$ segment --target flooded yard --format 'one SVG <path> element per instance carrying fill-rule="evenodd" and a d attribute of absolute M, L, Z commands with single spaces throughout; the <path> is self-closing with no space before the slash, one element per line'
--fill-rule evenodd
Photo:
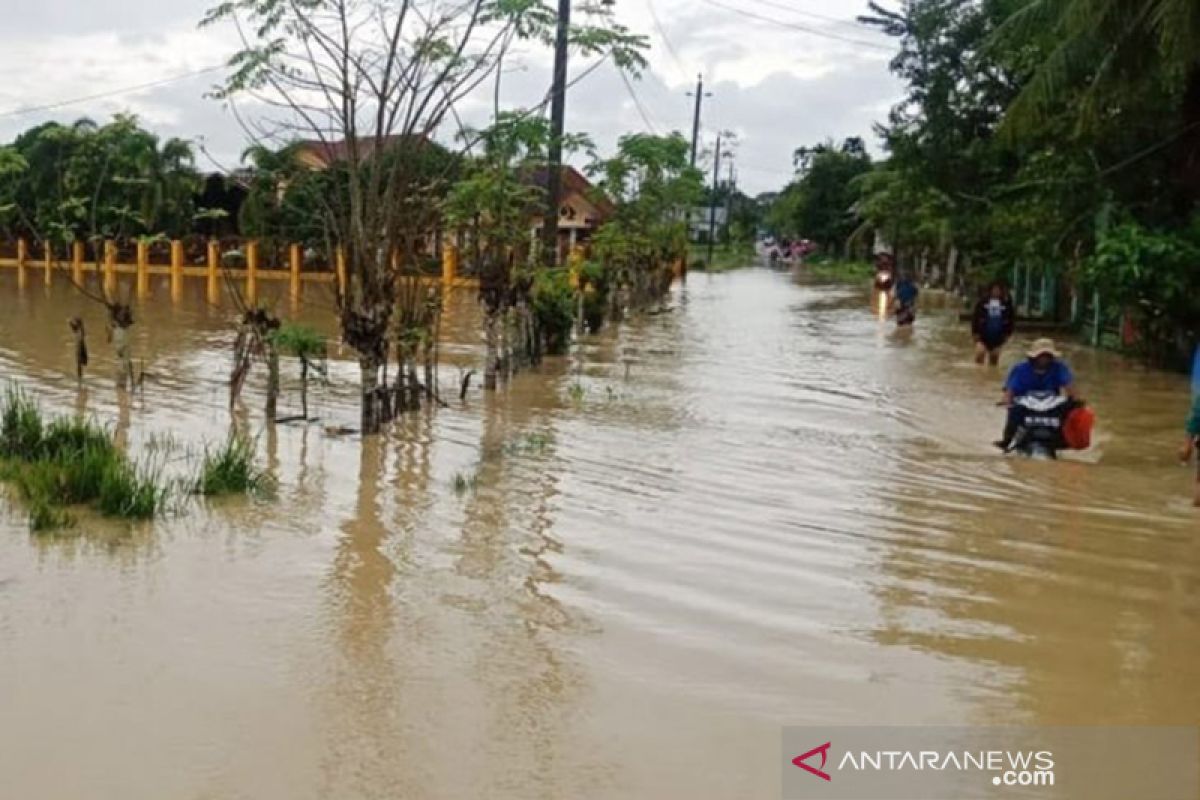
<path fill-rule="evenodd" d="M 312 391 L 319 424 L 263 427 L 261 383 L 250 383 L 236 415 L 257 438 L 260 460 L 279 480 L 274 498 L 190 502 L 160 521 L 132 525 L 87 517 L 66 534 L 32 536 L 16 498 L 0 499 L 0 766 L 5 797 L 223 800 L 337 798 L 777 798 L 780 727 L 810 724 L 1194 724 L 1200 712 L 1200 521 L 1190 505 L 1191 475 L 1173 461 L 1189 399 L 1186 380 L 1081 348 L 1067 353 L 1100 417 L 1098 447 L 1081 458 L 1046 464 L 1003 458 L 988 444 L 1000 434 L 999 373 L 972 364 L 969 335 L 950 312 L 926 312 L 911 341 L 874 315 L 865 288 L 805 284 L 784 273 L 750 270 L 719 276 L 695 274 L 672 297 L 672 309 L 584 339 L 571 353 L 518 376 L 499 393 L 456 399 L 459 372 L 483 361 L 475 297 L 457 293 L 443 323 L 441 383 L 451 407 L 408 416 L 372 440 L 325 432 L 357 421 L 357 364 L 335 351 L 329 384 Z M 198 285 L 176 306 L 162 287 L 136 310 L 134 358 L 145 361 L 145 391 L 119 400 L 99 307 L 65 286 L 17 288 L 14 275 L 0 272 L 0 382 L 17 379 L 50 410 L 83 412 L 115 427 L 134 453 L 166 437 L 193 448 L 225 437 L 233 309 L 207 305 Z M 93 363 L 83 391 L 75 383 L 67 318 L 80 313 L 92 334 Z M 332 299 L 314 292 L 299 315 L 333 335 Z M 298 404 L 296 364 L 286 361 L 281 414 Z"/>

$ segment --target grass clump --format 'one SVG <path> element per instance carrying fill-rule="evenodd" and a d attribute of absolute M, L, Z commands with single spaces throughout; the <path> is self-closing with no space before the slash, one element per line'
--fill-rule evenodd
<path fill-rule="evenodd" d="M 272 484 L 269 475 L 254 465 L 255 448 L 253 442 L 239 434 L 232 434 L 220 449 L 206 452 L 193 488 L 194 493 L 205 496 L 213 496 L 233 494 L 263 494 L 271 490 Z"/>
<path fill-rule="evenodd" d="M 4 398 L 3 408 L 0 412 L 0 455 L 6 458 L 22 460 L 33 460 L 39 455 L 43 434 L 43 422 L 41 412 L 34 402 L 22 391 L 14 387 L 9 387 Z"/>
<path fill-rule="evenodd" d="M 46 421 L 37 405 L 19 389 L 9 388 L 0 407 L 0 479 L 13 483 L 29 507 L 31 531 L 39 532 L 71 525 L 74 521 L 66 507 L 89 504 L 105 515 L 131 519 L 145 519 L 155 516 L 164 506 L 167 490 L 157 473 L 135 467 L 115 444 L 111 432 L 91 421 L 79 418 L 61 417 Z"/>
<path fill-rule="evenodd" d="M 102 474 L 96 506 L 105 515 L 132 519 L 151 519 L 166 505 L 167 492 L 157 473 L 122 461 L 113 465 Z"/>
<path fill-rule="evenodd" d="M 461 472 L 456 472 L 452 479 L 452 488 L 456 495 L 461 496 L 475 489 L 477 484 L 477 478 L 473 475 L 469 476 L 465 473 Z"/>

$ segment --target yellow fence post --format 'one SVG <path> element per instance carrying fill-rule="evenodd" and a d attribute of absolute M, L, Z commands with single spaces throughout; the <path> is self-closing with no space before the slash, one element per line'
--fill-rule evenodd
<path fill-rule="evenodd" d="M 347 288 L 347 270 L 345 250 L 339 247 L 336 254 L 336 269 L 337 283 L 340 296 L 344 296 Z"/>
<path fill-rule="evenodd" d="M 44 248 L 44 284 L 48 287 L 52 286 L 53 282 L 52 272 L 53 266 L 53 248 L 50 242 L 46 241 L 43 246 Z"/>
<path fill-rule="evenodd" d="M 448 243 L 443 246 L 442 267 L 442 278 L 444 285 L 448 287 L 453 284 L 457 277 L 458 263 L 458 251 L 456 245 Z"/>
<path fill-rule="evenodd" d="M 214 304 L 219 302 L 218 268 L 220 255 L 219 250 L 219 244 L 217 240 L 209 240 L 207 247 L 207 298 L 209 303 Z"/>
<path fill-rule="evenodd" d="M 300 246 L 294 243 L 289 246 L 290 286 L 290 297 L 293 307 L 299 303 L 301 292 L 301 272 L 302 258 Z"/>
<path fill-rule="evenodd" d="M 27 241 L 23 238 L 19 238 L 17 242 L 17 266 L 18 286 L 23 289 L 26 284 L 25 264 L 27 259 L 28 251 Z"/>
<path fill-rule="evenodd" d="M 148 243 L 140 238 L 137 243 L 136 258 L 136 291 L 138 299 L 145 299 L 149 294 L 149 273 L 148 268 L 149 264 Z"/>
<path fill-rule="evenodd" d="M 84 243 L 77 240 L 72 243 L 72 277 L 74 282 L 78 285 L 82 285 L 83 281 Z"/>
<path fill-rule="evenodd" d="M 249 306 L 255 306 L 257 299 L 258 242 L 256 241 L 247 242 L 246 251 L 246 262 L 247 266 L 245 291 L 246 289 L 246 301 Z"/>
<path fill-rule="evenodd" d="M 182 298 L 182 282 L 183 275 L 182 271 L 184 258 L 183 243 L 178 240 L 172 240 L 170 247 L 170 283 L 172 302 L 179 302 Z"/>
<path fill-rule="evenodd" d="M 116 259 L 117 255 L 117 246 L 114 241 L 108 240 L 103 244 L 105 245 L 104 258 L 104 274 L 103 281 L 104 291 L 107 296 L 111 298 L 115 296 L 117 288 Z"/>

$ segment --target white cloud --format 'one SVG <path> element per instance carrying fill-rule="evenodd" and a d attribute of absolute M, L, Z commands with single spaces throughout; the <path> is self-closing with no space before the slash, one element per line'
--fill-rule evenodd
<path fill-rule="evenodd" d="M 716 6 L 701 0 L 617 0 L 616 15 L 628 26 L 651 37 L 650 69 L 633 87 L 656 131 L 691 131 L 692 99 L 686 96 L 698 72 L 706 74 L 705 143 L 721 128 L 738 132 L 737 165 L 742 185 L 752 193 L 779 187 L 791 176 L 791 152 L 799 145 L 853 135 L 870 137 L 872 125 L 900 95 L 900 84 L 887 72 L 887 52 L 747 17 L 717 5 L 838 36 L 888 43 L 872 32 L 820 18 L 851 19 L 861 8 L 844 0 L 721 0 Z M 219 75 L 200 76 L 36 114 L 11 114 L 14 110 L 103 93 L 181 75 L 221 62 L 238 44 L 229 28 L 195 28 L 210 0 L 41 0 L 37 4 L 0 0 L 7 22 L 0 34 L 0 139 L 8 139 L 29 126 L 49 119 L 104 118 L 118 111 L 132 111 L 163 135 L 201 138 L 222 163 L 235 162 L 246 141 L 235 119 L 218 103 L 203 96 Z M 590 133 L 601 147 L 610 149 L 620 133 L 648 128 L 619 75 L 607 64 L 576 85 L 568 99 L 568 129 Z M 540 101 L 548 86 L 550 54 L 528 45 L 509 62 L 503 90 L 504 102 L 528 106 Z M 463 105 L 462 114 L 474 123 L 486 121 L 491 99 L 481 96 Z M 576 74 L 586 66 L 578 59 L 571 69 Z M 651 2 L 662 27 L 655 25 Z"/>

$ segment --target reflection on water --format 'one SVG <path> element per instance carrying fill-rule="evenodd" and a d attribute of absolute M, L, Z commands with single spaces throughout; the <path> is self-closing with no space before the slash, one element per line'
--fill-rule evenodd
<path fill-rule="evenodd" d="M 1187 398 L 1185 381 L 1082 349 L 1068 352 L 1101 419 L 1096 450 L 1052 465 L 1001 458 L 988 447 L 1003 421 L 995 405 L 1002 371 L 974 366 L 968 333 L 929 296 L 912 336 L 897 337 L 866 289 L 808 285 L 766 270 L 692 278 L 668 311 L 592 338 L 500 391 L 402 419 L 386 435 L 366 441 L 325 431 L 355 421 L 355 363 L 335 347 L 330 384 L 313 388 L 314 425 L 263 426 L 260 376 L 253 377 L 233 421 L 253 435 L 280 488 L 274 500 L 189 501 L 177 516 L 134 527 L 88 518 L 71 537 L 30 538 L 20 508 L 0 500 L 0 774 L 14 796 L 121 798 L 713 798 L 778 796 L 778 731 L 785 723 L 1194 723 L 1200 711 L 1200 553 L 1188 475 L 1171 460 Z M 114 426 L 136 453 L 167 440 L 182 449 L 220 440 L 231 425 L 225 388 L 235 313 L 192 294 L 173 306 L 164 285 L 136 309 L 134 352 L 148 372 L 145 392 L 116 393 L 110 347 L 92 341 L 93 363 L 82 390 L 75 386 L 67 317 L 83 315 L 89 331 L 103 330 L 102 310 L 65 287 L 17 289 L 14 276 L 0 274 L 0 380 L 19 378 L 54 410 L 87 412 Z M 482 358 L 474 298 L 456 295 L 445 318 L 445 384 Z M 316 294 L 298 312 L 332 335 L 329 299 Z M 298 367 L 285 361 L 281 414 L 297 402 Z"/>

